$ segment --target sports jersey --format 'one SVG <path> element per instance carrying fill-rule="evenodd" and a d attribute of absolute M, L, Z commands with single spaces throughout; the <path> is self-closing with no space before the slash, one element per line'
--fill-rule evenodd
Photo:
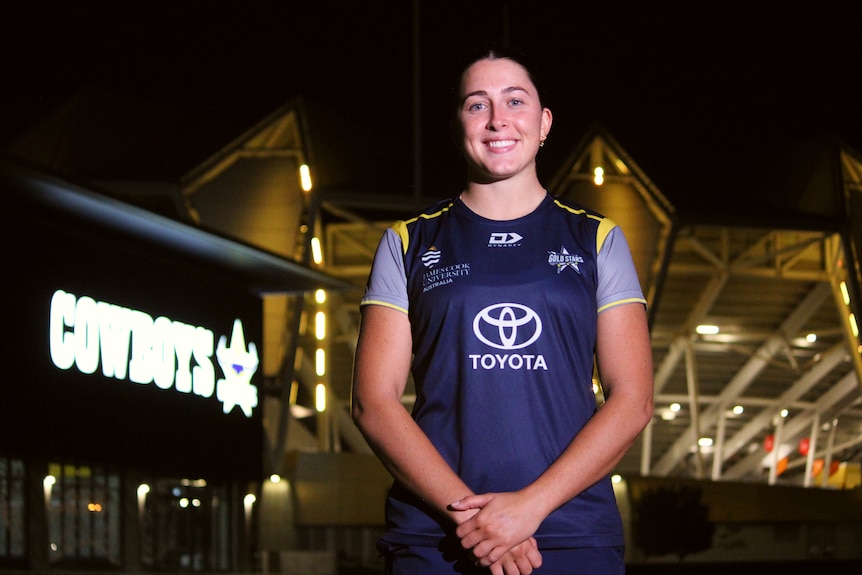
<path fill-rule="evenodd" d="M 597 315 L 607 308 L 624 303 L 646 304 L 624 235 L 611 220 L 568 201 L 547 195 L 538 208 L 522 218 L 506 221 L 488 220 L 471 211 L 460 199 L 442 201 L 412 219 L 397 222 L 383 233 L 361 305 L 377 304 L 396 308 L 408 314 L 413 338 L 413 376 L 417 393 L 412 416 L 459 477 L 476 493 L 515 491 L 531 483 L 558 457 L 597 409 L 592 382 Z M 550 514 L 534 534 L 541 547 L 623 546 L 623 530 L 610 481 L 607 476 Z M 444 535 L 444 523 L 414 495 L 396 481 L 387 499 L 387 541 L 419 545 L 436 545 Z"/>

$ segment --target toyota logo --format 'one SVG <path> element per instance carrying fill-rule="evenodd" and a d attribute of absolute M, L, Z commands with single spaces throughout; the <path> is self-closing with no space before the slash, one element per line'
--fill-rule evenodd
<path fill-rule="evenodd" d="M 535 342 L 541 334 L 542 324 L 538 315 L 530 308 L 520 304 L 512 303 L 501 303 L 487 306 L 477 314 L 473 323 L 473 330 L 477 338 L 484 343 L 494 348 L 508 350 L 521 349 Z"/>

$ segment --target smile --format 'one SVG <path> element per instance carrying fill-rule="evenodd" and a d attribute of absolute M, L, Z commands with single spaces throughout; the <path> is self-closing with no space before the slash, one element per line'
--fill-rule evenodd
<path fill-rule="evenodd" d="M 517 142 L 514 140 L 500 140 L 498 141 L 490 141 L 487 145 L 492 148 L 500 148 L 510 146 L 515 144 Z"/>

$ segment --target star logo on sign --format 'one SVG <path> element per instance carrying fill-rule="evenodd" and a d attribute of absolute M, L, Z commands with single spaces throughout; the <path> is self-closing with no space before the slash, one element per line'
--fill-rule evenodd
<path fill-rule="evenodd" d="M 562 245 L 560 252 L 549 251 L 548 264 L 557 267 L 557 274 L 561 273 L 563 269 L 570 267 L 575 270 L 576 273 L 580 274 L 579 264 L 584 262 L 582 257 L 574 254 L 570 254 L 566 248 Z"/>
<path fill-rule="evenodd" d="M 236 406 L 240 408 L 246 417 L 250 418 L 254 409 L 258 404 L 257 388 L 251 383 L 251 379 L 256 371 L 259 364 L 259 358 L 255 344 L 249 341 L 247 350 L 242 325 L 239 320 L 235 320 L 231 337 L 230 347 L 226 345 L 226 337 L 221 335 L 216 352 L 217 358 L 225 377 L 217 381 L 217 397 L 223 404 L 223 411 L 226 415 Z"/>

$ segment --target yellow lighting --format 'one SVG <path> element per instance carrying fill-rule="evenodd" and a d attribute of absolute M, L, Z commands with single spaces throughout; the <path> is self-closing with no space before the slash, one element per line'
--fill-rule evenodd
<path fill-rule="evenodd" d="M 323 304 L 326 300 L 326 294 L 325 290 L 321 289 L 317 289 L 315 292 L 315 301 L 319 304 Z"/>
<path fill-rule="evenodd" d="M 717 325 L 712 325 L 702 324 L 693 329 L 701 335 L 713 335 L 717 334 L 719 330 Z"/>
<path fill-rule="evenodd" d="M 681 407 L 679 403 L 672 403 L 669 407 L 670 410 L 675 413 L 680 411 Z"/>
<path fill-rule="evenodd" d="M 313 236 L 311 242 L 312 258 L 315 264 L 322 264 L 323 259 L 322 249 L 319 237 Z"/>
<path fill-rule="evenodd" d="M 808 333 L 805 338 L 808 343 L 812 343 L 816 342 L 818 336 L 814 333 Z"/>
<path fill-rule="evenodd" d="M 603 167 L 599 166 L 594 169 L 594 181 L 596 185 L 603 185 L 603 176 L 604 172 Z"/>
<path fill-rule="evenodd" d="M 323 412 L 326 408 L 326 389 L 324 383 L 319 383 L 316 385 L 315 396 L 315 407 L 318 412 Z"/>
<path fill-rule="evenodd" d="M 618 484 L 622 482 L 622 476 L 618 474 L 614 474 L 611 478 L 611 479 L 614 484 Z"/>
<path fill-rule="evenodd" d="M 150 486 L 147 484 L 140 484 L 137 489 L 137 491 L 138 497 L 142 497 L 146 495 L 150 492 Z"/>
<path fill-rule="evenodd" d="M 246 507 L 247 507 L 256 502 L 256 496 L 253 494 L 246 494 L 244 498 L 244 503 Z"/>
<path fill-rule="evenodd" d="M 56 477 L 52 475 L 47 475 L 43 480 L 43 485 L 45 488 L 49 488 L 53 486 L 56 482 Z"/>
<path fill-rule="evenodd" d="M 698 445 L 701 447 L 711 447 L 713 444 L 713 439 L 708 437 L 701 437 L 698 441 Z"/>
<path fill-rule="evenodd" d="M 315 359 L 315 364 L 316 372 L 317 376 L 322 376 L 326 373 L 325 360 L 325 350 L 320 348 L 316 350 Z"/>
<path fill-rule="evenodd" d="M 101 504 L 97 503 L 88 503 L 87 507 L 88 511 L 93 512 L 101 512 L 102 508 Z"/>
<path fill-rule="evenodd" d="M 782 418 L 786 418 L 788 416 L 789 412 L 787 409 L 782 409 L 780 413 L 780 415 Z"/>
<path fill-rule="evenodd" d="M 854 337 L 859 337 L 859 331 L 855 316 L 852 312 L 848 316 L 848 322 L 849 320 L 851 330 Z"/>
<path fill-rule="evenodd" d="M 279 483 L 281 480 L 281 478 L 279 474 L 272 474 L 269 479 L 271 483 Z"/>
<path fill-rule="evenodd" d="M 744 411 L 744 407 L 741 405 L 737 405 L 733 407 L 732 412 L 736 415 L 741 415 Z"/>
<path fill-rule="evenodd" d="M 318 340 L 323 340 L 326 335 L 326 315 L 323 311 L 318 311 L 315 316 L 315 335 Z"/>
<path fill-rule="evenodd" d="M 311 190 L 312 184 L 309 166 L 303 163 L 299 168 L 300 176 L 300 180 L 302 189 L 307 192 Z"/>
<path fill-rule="evenodd" d="M 840 289 L 844 303 L 844 304 L 849 306 L 850 302 L 849 290 L 848 289 L 845 281 L 840 281 Z"/>

